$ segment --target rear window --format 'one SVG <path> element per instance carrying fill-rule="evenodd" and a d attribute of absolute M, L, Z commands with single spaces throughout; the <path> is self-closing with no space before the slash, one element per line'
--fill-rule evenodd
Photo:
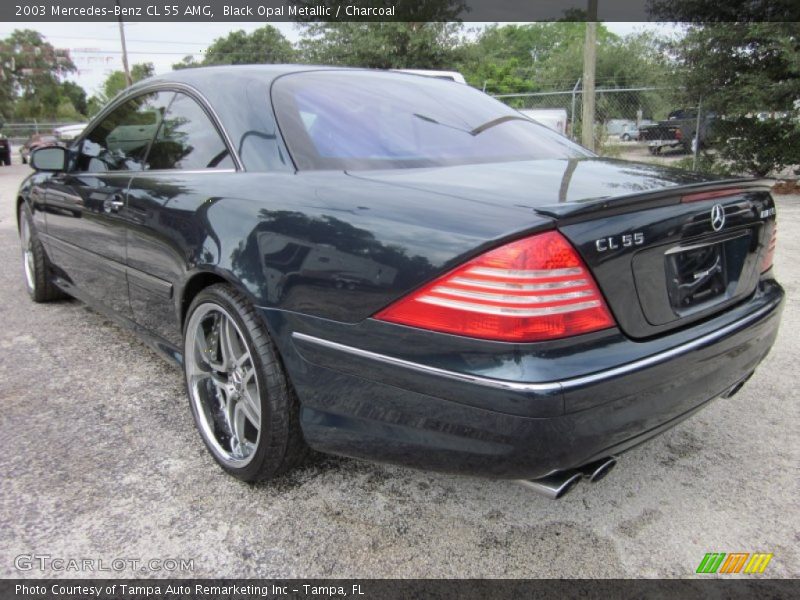
<path fill-rule="evenodd" d="M 272 99 L 280 127 L 297 167 L 302 170 L 335 169 L 347 170 L 428 167 L 481 163 L 581 157 L 589 155 L 580 146 L 532 121 L 500 102 L 468 86 L 426 77 L 396 73 L 319 71 L 287 75 L 276 80 L 272 89 Z"/>

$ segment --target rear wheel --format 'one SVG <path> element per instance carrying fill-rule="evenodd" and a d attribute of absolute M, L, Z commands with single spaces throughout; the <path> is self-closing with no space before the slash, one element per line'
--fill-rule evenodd
<path fill-rule="evenodd" d="M 18 215 L 23 267 L 27 292 L 35 302 L 46 302 L 66 297 L 64 293 L 51 282 L 51 265 L 42 244 L 32 226 L 32 221 L 28 207 L 23 202 L 20 206 Z"/>
<path fill-rule="evenodd" d="M 268 479 L 284 473 L 301 462 L 308 453 L 299 425 L 299 404 L 284 371 L 275 347 L 252 306 L 243 295 L 224 284 L 216 284 L 200 292 L 190 306 L 184 330 L 184 368 L 191 409 L 201 437 L 214 458 L 225 470 L 243 481 L 254 481 Z"/>

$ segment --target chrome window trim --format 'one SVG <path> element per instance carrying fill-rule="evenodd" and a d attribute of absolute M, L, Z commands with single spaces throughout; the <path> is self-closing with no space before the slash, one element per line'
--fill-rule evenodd
<path fill-rule="evenodd" d="M 112 112 L 128 101 L 140 95 L 162 91 L 170 91 L 174 93 L 184 93 L 197 102 L 201 108 L 209 117 L 213 125 L 221 136 L 235 165 L 235 172 L 246 171 L 236 148 L 221 121 L 218 114 L 205 96 L 198 90 L 192 86 L 184 83 L 161 81 L 126 89 L 113 99 L 89 124 L 81 135 L 69 147 L 77 146 Z M 144 170 L 137 170 L 102 172 L 99 174 L 128 174 L 166 172 L 181 172 L 186 173 L 209 172 L 230 172 L 230 169 L 218 169 L 208 168 L 199 170 L 162 169 L 150 171 Z M 92 173 L 83 171 L 79 173 Z"/>
<path fill-rule="evenodd" d="M 759 320 L 776 309 L 781 301 L 775 301 L 738 320 L 700 337 L 669 349 L 615 368 L 592 374 L 558 381 L 537 383 L 521 383 L 455 372 L 369 351 L 298 332 L 292 332 L 292 338 L 312 344 L 378 362 L 448 379 L 499 389 L 525 393 L 547 393 L 566 391 L 601 382 L 662 363 L 677 356 L 702 347 Z"/>

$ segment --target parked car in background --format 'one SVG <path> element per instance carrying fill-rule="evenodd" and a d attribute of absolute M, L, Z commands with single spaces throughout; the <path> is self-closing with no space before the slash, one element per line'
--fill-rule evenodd
<path fill-rule="evenodd" d="M 667 148 L 674 149 L 681 149 L 687 153 L 693 152 L 698 142 L 701 148 L 709 144 L 716 115 L 712 112 L 705 112 L 700 115 L 699 129 L 698 126 L 697 111 L 693 109 L 680 109 L 670 113 L 668 119 L 651 125 L 640 127 L 639 134 L 640 141 L 647 141 L 650 154 L 657 155 Z"/>
<path fill-rule="evenodd" d="M 46 134 L 33 134 L 19 150 L 22 163 L 27 165 L 31 153 L 38 148 L 57 145 L 61 145 L 59 141 L 55 136 Z"/>
<path fill-rule="evenodd" d="M 86 123 L 78 123 L 80 124 L 75 124 L 58 127 L 53 130 L 53 135 L 60 141 L 66 143 L 74 141 L 83 131 L 87 125 Z"/>
<path fill-rule="evenodd" d="M 634 141 L 639 139 L 640 127 L 649 126 L 653 121 L 643 119 L 637 125 L 637 121 L 632 119 L 611 119 L 606 122 L 606 133 L 610 136 L 618 137 L 622 141 Z"/>
<path fill-rule="evenodd" d="M 520 109 L 519 112 L 525 116 L 563 135 L 566 135 L 566 128 L 568 120 L 567 110 L 563 109 Z"/>
<path fill-rule="evenodd" d="M 309 450 L 502 479 L 518 479 L 550 497 L 560 496 L 581 478 L 595 482 L 614 466 L 615 456 L 674 426 L 718 397 L 736 394 L 766 356 L 777 335 L 784 294 L 772 268 L 777 222 L 770 181 L 722 178 L 653 165 L 602 158 L 470 86 L 385 71 L 276 65 L 184 69 L 138 82 L 116 97 L 69 147 L 38 148 L 30 160 L 36 170 L 22 183 L 16 201 L 25 287 L 33 301 L 44 302 L 67 292 L 136 332 L 184 371 L 188 401 L 199 435 L 216 461 L 231 475 L 247 481 L 272 478 L 301 463 Z"/>
<path fill-rule="evenodd" d="M 11 149 L 10 142 L 6 136 L 0 131 L 0 163 L 4 166 L 11 165 Z"/>

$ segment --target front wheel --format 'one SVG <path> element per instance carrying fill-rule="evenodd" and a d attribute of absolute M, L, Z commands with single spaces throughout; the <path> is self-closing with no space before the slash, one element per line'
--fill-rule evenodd
<path fill-rule="evenodd" d="M 24 203 L 19 206 L 18 219 L 23 268 L 25 277 L 26 289 L 32 300 L 39 303 L 46 302 L 66 297 L 64 293 L 51 282 L 51 266 L 42 244 L 32 226 L 32 219 L 28 207 Z"/>
<path fill-rule="evenodd" d="M 242 294 L 223 284 L 216 284 L 200 292 L 190 306 L 184 330 L 184 370 L 191 409 L 201 437 L 214 458 L 227 472 L 244 481 L 264 480 L 280 475 L 302 462 L 307 453 L 299 423 L 299 404 L 284 371 L 276 349 L 253 307 Z"/>

